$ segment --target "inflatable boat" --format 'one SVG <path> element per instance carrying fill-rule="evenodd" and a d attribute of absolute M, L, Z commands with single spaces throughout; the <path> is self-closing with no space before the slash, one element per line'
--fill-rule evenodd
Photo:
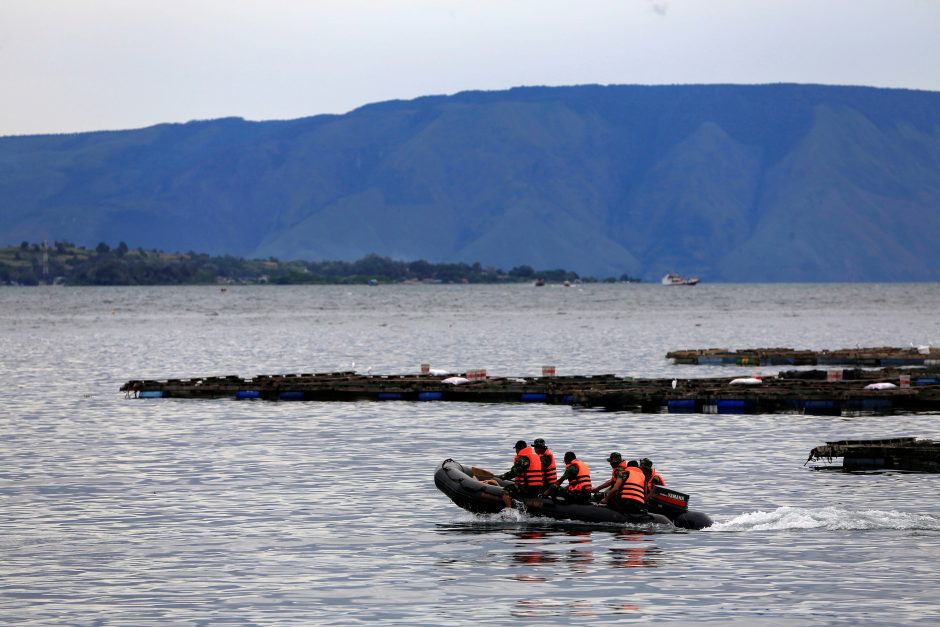
<path fill-rule="evenodd" d="M 665 525 L 688 529 L 701 529 L 711 525 L 712 521 L 708 515 L 688 509 L 688 495 L 660 486 L 654 486 L 654 492 L 648 507 L 648 514 L 631 516 L 616 511 L 606 506 L 593 503 L 573 503 L 547 497 L 527 498 L 522 501 L 514 501 L 514 506 L 524 510 L 530 515 L 592 523 L 610 523 L 632 525 Z M 437 469 L 434 476 L 435 485 L 457 505 L 470 512 L 482 514 L 499 512 L 505 507 L 502 497 L 503 491 L 501 487 L 485 483 L 477 477 L 492 475 L 487 471 L 465 466 L 451 459 L 446 459 Z M 503 486 L 509 482 L 497 479 Z"/>

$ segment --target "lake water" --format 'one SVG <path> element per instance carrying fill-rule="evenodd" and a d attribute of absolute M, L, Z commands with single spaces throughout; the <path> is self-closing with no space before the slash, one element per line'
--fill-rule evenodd
<path fill-rule="evenodd" d="M 85 288 L 0 288 L 0 344 L 4 410 L 0 417 L 0 615 L 5 623 L 62 624 L 531 624 L 736 621 L 761 624 L 936 624 L 940 619 L 940 475 L 815 471 L 803 465 L 810 449 L 828 440 L 906 436 L 940 438 L 937 415 L 828 417 L 602 413 L 561 406 L 399 402 L 307 403 L 219 400 L 127 399 L 117 390 L 127 379 L 354 370 L 386 374 L 416 373 L 421 362 L 456 371 L 483 367 L 492 375 L 536 376 L 544 365 L 555 365 L 559 374 L 688 377 L 774 373 L 774 368 L 674 366 L 663 357 L 668 350 L 707 347 L 835 348 L 940 343 L 940 285 L 701 285 L 691 288 L 652 285 L 288 287 Z M 433 484 L 433 471 L 446 457 L 501 472 L 509 468 L 515 440 L 544 437 L 558 455 L 574 449 L 602 480 L 609 451 L 653 459 L 671 487 L 692 494 L 692 507 L 710 514 L 717 524 L 709 530 L 666 533 L 615 527 L 549 524 L 514 513 L 478 518 L 454 506 Z"/>

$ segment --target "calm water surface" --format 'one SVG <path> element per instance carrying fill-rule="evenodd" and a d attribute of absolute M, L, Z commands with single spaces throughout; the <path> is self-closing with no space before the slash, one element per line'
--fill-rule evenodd
<path fill-rule="evenodd" d="M 5 623 L 65 624 L 458 624 L 743 621 L 768 624 L 936 624 L 939 620 L 940 474 L 849 474 L 812 470 L 803 464 L 811 447 L 835 439 L 904 436 L 939 438 L 938 416 L 735 416 L 604 413 L 552 406 L 439 403 L 283 403 L 124 398 L 117 388 L 128 379 L 330 371 L 414 373 L 422 362 L 453 370 L 485 367 L 493 375 L 535 375 L 548 363 L 562 374 L 687 377 L 758 373 L 758 369 L 675 366 L 663 358 L 667 350 L 704 347 L 836 348 L 940 343 L 940 285 L 705 285 L 680 289 L 649 285 L 527 286 L 234 287 L 140 288 L 0 288 L 0 345 L 4 409 L 0 419 L 0 616 Z M 666 533 L 620 527 L 549 524 L 513 513 L 477 518 L 457 508 L 433 486 L 433 471 L 446 458 L 502 471 L 510 465 L 514 440 L 542 436 L 558 454 L 573 448 L 601 476 L 608 451 L 652 458 L 671 486 L 692 495 L 692 504 L 718 521 L 709 531 Z"/>

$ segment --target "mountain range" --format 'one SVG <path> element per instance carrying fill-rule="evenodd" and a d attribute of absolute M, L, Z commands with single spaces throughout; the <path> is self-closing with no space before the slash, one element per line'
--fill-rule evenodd
<path fill-rule="evenodd" d="M 529 87 L 370 104 L 343 115 L 323 115 L 287 121 L 248 121 L 232 118 L 160 125 L 133 130 L 0 138 L 0 244 L 62 240 L 84 245 L 122 241 L 134 247 L 289 260 L 355 260 L 372 253 L 403 260 L 480 263 L 508 269 L 525 264 L 540 269 L 562 268 L 595 277 L 629 275 L 655 281 L 667 272 L 697 275 L 708 281 L 940 281 L 940 92 L 775 83 L 774 85 L 725 85 Z"/>

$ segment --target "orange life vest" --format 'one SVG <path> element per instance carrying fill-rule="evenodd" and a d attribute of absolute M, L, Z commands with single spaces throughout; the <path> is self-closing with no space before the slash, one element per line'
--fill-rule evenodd
<path fill-rule="evenodd" d="M 627 468 L 627 460 L 622 460 L 618 465 L 612 468 L 611 481 L 612 482 L 616 481 L 616 475 L 619 470 Z"/>
<path fill-rule="evenodd" d="M 556 483 L 558 478 L 557 473 L 555 458 L 553 453 L 550 449 L 546 449 L 544 453 L 540 457 L 549 459 L 547 466 L 543 460 L 543 477 L 544 485 L 550 485 Z"/>
<path fill-rule="evenodd" d="M 522 457 L 528 458 L 529 462 L 528 468 L 519 476 L 515 477 L 516 482 L 521 485 L 531 487 L 540 487 L 544 486 L 544 480 L 541 459 L 531 446 L 529 446 L 519 451 L 514 459 L 514 464 Z"/>
<path fill-rule="evenodd" d="M 647 494 L 651 494 L 653 489 L 653 485 L 659 485 L 666 486 L 664 479 L 653 469 L 649 479 L 646 483 Z M 655 478 L 659 480 L 659 483 L 654 483 Z"/>
<path fill-rule="evenodd" d="M 626 475 L 620 488 L 619 497 L 625 500 L 633 500 L 645 504 L 646 502 L 646 479 L 642 470 L 637 467 L 625 467 Z"/>
<path fill-rule="evenodd" d="M 577 474 L 573 479 L 569 480 L 568 490 L 573 491 L 581 490 L 590 491 L 592 487 L 589 469 L 587 464 L 575 458 L 571 463 L 566 465 L 566 469 L 573 465 L 577 468 Z"/>

